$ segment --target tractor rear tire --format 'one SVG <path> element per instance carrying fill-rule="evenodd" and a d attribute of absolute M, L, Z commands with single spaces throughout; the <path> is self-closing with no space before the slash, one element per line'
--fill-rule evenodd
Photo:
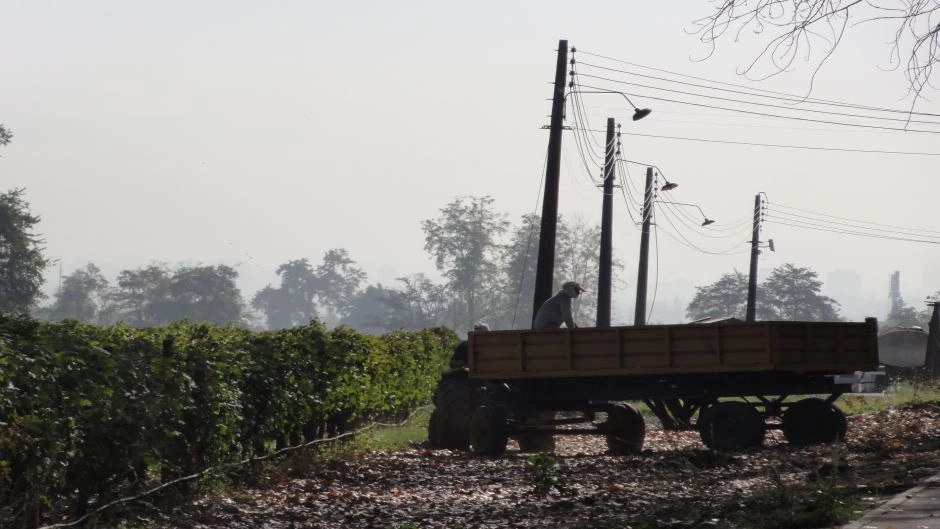
<path fill-rule="evenodd" d="M 766 429 L 763 417 L 753 405 L 745 402 L 730 401 L 715 404 L 707 409 L 701 414 L 698 424 L 700 435 L 705 445 L 712 449 L 725 449 L 732 450 L 760 446 L 763 442 Z"/>
<path fill-rule="evenodd" d="M 631 406 L 619 404 L 613 407 L 608 413 L 608 418 L 605 424 L 607 442 L 610 453 L 616 455 L 636 455 L 642 452 L 645 435 L 645 421 L 641 413 Z"/>
<path fill-rule="evenodd" d="M 509 437 L 505 411 L 502 407 L 490 406 L 484 406 L 476 409 L 473 415 L 470 426 L 470 449 L 473 454 L 479 456 L 498 456 L 505 452 Z"/>
<path fill-rule="evenodd" d="M 844 441 L 847 430 L 847 422 L 844 414 L 832 404 L 822 399 L 816 398 L 807 398 L 796 402 L 788 407 L 782 415 L 782 422 L 781 426 L 786 440 L 793 445 L 800 446 Z"/>
<path fill-rule="evenodd" d="M 456 370 L 444 375 L 434 394 L 434 403 L 436 408 L 432 414 L 433 424 L 429 421 L 429 443 L 434 448 L 467 449 L 469 445 L 469 428 L 474 406 L 473 388 L 465 370 Z"/>

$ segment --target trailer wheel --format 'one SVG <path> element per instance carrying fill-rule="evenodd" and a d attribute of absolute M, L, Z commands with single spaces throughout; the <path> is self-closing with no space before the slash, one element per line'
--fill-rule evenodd
<path fill-rule="evenodd" d="M 782 429 L 785 437 L 790 444 L 797 445 L 805 445 L 844 441 L 847 430 L 847 422 L 844 414 L 832 404 L 822 399 L 816 398 L 807 398 L 790 405 L 782 415 Z"/>
<path fill-rule="evenodd" d="M 509 435 L 505 411 L 502 407 L 485 406 L 476 409 L 470 423 L 470 450 L 475 455 L 489 455 L 493 456 L 502 454 L 506 449 Z"/>
<path fill-rule="evenodd" d="M 465 370 L 456 370 L 444 375 L 434 394 L 435 409 L 428 427 L 429 445 L 434 448 L 467 449 L 469 444 L 469 426 L 473 409 L 473 389 Z"/>
<path fill-rule="evenodd" d="M 698 427 L 703 443 L 711 449 L 737 449 L 758 446 L 762 444 L 765 433 L 765 426 L 763 417 L 751 403 L 733 402 L 721 402 L 711 406 L 702 413 L 698 422 Z"/>
<path fill-rule="evenodd" d="M 645 437 L 645 421 L 641 413 L 631 406 L 627 405 L 615 405 L 608 413 L 608 418 L 605 424 L 607 444 L 610 452 L 615 455 L 632 455 L 641 453 Z"/>

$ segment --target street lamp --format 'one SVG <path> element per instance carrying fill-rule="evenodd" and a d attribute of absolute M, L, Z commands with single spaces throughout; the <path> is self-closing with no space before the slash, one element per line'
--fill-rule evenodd
<path fill-rule="evenodd" d="M 695 204 L 682 203 L 665 201 L 656 201 L 660 203 L 679 205 L 685 206 L 694 207 L 699 210 L 700 214 L 703 216 L 704 222 L 702 222 L 701 226 L 707 226 L 714 223 L 715 221 L 707 217 L 699 206 Z"/>
<path fill-rule="evenodd" d="M 569 94 L 575 93 L 610 94 L 618 94 L 625 98 L 630 105 L 634 108 L 634 113 L 632 117 L 633 122 L 644 118 L 650 114 L 652 110 L 648 108 L 641 109 L 634 105 L 627 95 L 623 92 L 606 90 L 591 90 L 587 91 L 583 90 L 571 90 Z"/>

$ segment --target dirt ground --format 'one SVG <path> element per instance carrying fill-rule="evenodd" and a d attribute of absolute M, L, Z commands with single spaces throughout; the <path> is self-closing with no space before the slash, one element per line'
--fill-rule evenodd
<path fill-rule="evenodd" d="M 303 529 L 308 528 L 556 528 L 631 527 L 635 528 L 752 527 L 779 502 L 792 513 L 828 502 L 829 509 L 843 508 L 850 520 L 886 498 L 940 471 L 940 402 L 850 417 L 847 441 L 844 445 L 795 448 L 786 443 L 778 429 L 769 431 L 763 448 L 736 452 L 718 452 L 705 449 L 696 432 L 675 432 L 649 427 L 644 452 L 636 456 L 609 456 L 602 436 L 558 436 L 555 473 L 537 479 L 527 461 L 531 454 L 520 453 L 512 443 L 506 454 L 498 458 L 472 458 L 464 452 L 417 447 L 405 451 L 370 453 L 357 460 L 315 464 L 293 478 L 280 478 L 264 488 L 203 500 L 188 506 L 186 515 L 167 525 L 155 520 L 151 527 Z"/>

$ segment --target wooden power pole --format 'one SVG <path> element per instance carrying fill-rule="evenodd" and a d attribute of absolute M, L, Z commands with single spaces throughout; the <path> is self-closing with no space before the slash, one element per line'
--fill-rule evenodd
<path fill-rule="evenodd" d="M 564 115 L 568 49 L 568 40 L 560 40 L 558 46 L 548 149 L 548 157 L 546 167 L 546 177 L 541 219 L 538 257 L 535 281 L 534 298 L 532 317 L 533 321 L 541 305 L 552 295 L 558 208 L 559 181 L 561 157 L 562 134 Z"/>

